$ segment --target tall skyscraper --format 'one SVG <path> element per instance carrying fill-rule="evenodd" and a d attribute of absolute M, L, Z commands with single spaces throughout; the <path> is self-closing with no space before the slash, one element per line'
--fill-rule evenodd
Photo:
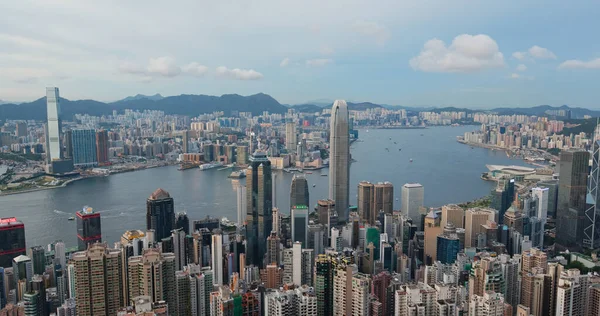
<path fill-rule="evenodd" d="M 402 206 L 401 210 L 403 214 L 411 218 L 418 230 L 420 230 L 422 226 L 422 222 L 421 209 L 424 203 L 424 188 L 421 184 L 415 183 L 408 183 L 403 185 L 402 190 L 402 201 L 401 199 Z"/>
<path fill-rule="evenodd" d="M 5 271 L 3 267 L 0 267 L 0 309 L 3 309 L 7 303 L 7 300 L 5 286 Z"/>
<path fill-rule="evenodd" d="M 503 219 L 505 213 L 512 204 L 514 200 L 515 194 L 515 180 L 512 178 L 502 178 L 498 180 L 496 189 L 491 192 L 491 208 L 495 209 L 499 211 L 499 223 L 503 225 Z"/>
<path fill-rule="evenodd" d="M 344 100 L 336 100 L 332 106 L 330 128 L 330 133 L 329 178 L 329 199 L 334 200 L 336 204 L 336 208 L 338 215 L 338 219 L 343 222 L 348 221 L 349 197 L 349 179 L 350 163 L 349 140 L 349 118 L 347 105 Z"/>
<path fill-rule="evenodd" d="M 425 238 L 424 243 L 424 260 L 426 265 L 433 264 L 437 259 L 437 237 L 442 233 L 443 229 L 440 224 L 441 224 L 441 215 L 439 211 L 435 211 L 431 210 L 426 216 L 424 220 L 424 234 Z"/>
<path fill-rule="evenodd" d="M 60 105 L 59 89 L 55 87 L 46 87 L 47 109 L 47 118 L 48 120 L 46 128 L 46 157 L 49 164 L 54 160 L 60 160 L 63 158 L 62 149 L 62 142 L 60 134 L 61 134 L 62 130 L 61 110 Z"/>
<path fill-rule="evenodd" d="M 128 283 L 129 297 L 132 298 L 142 295 L 149 296 L 152 302 L 157 302 L 165 299 L 166 284 L 170 284 L 167 279 L 169 276 L 165 274 L 168 269 L 165 265 L 175 264 L 175 260 L 165 260 L 165 257 L 170 257 L 174 259 L 174 254 L 170 253 L 166 253 L 162 254 L 157 248 L 151 248 L 144 250 L 143 255 L 130 257 L 127 261 L 128 269 L 127 268 L 128 275 L 127 279 Z M 174 265 L 171 270 L 175 270 Z"/>
<path fill-rule="evenodd" d="M 582 275 L 578 269 L 570 269 L 561 273 L 560 277 L 558 281 L 556 296 L 556 311 L 555 315 L 563 315 L 582 316 L 586 315 L 587 299 L 590 275 L 584 274 Z"/>
<path fill-rule="evenodd" d="M 246 202 L 246 189 L 245 185 L 234 179 L 234 185 L 236 193 L 237 207 L 237 223 L 239 228 L 243 225 L 246 218 L 246 209 L 247 211 Z"/>
<path fill-rule="evenodd" d="M 99 165 L 103 165 L 109 162 L 109 158 L 108 153 L 109 143 L 108 132 L 105 130 L 100 130 L 96 132 L 96 147 L 97 161 Z"/>
<path fill-rule="evenodd" d="M 336 267 L 336 261 L 332 256 L 326 255 L 319 255 L 316 260 L 315 265 L 315 292 L 317 299 L 317 315 L 332 315 L 333 311 L 334 297 L 333 298 L 334 280 L 334 271 Z"/>
<path fill-rule="evenodd" d="M 38 275 L 43 275 L 45 271 L 46 265 L 45 249 L 41 246 L 34 246 L 29 248 L 28 252 L 28 256 L 32 259 L 34 273 Z"/>
<path fill-rule="evenodd" d="M 305 249 L 307 244 L 308 228 L 308 220 L 309 222 L 308 213 L 308 208 L 304 205 L 296 205 L 292 206 L 291 213 L 292 239 L 293 242 L 300 242 Z"/>
<path fill-rule="evenodd" d="M 174 201 L 167 191 L 159 188 L 151 194 L 147 201 L 147 212 L 146 216 L 147 230 L 151 229 L 155 231 L 155 242 L 170 236 L 172 231 L 176 226 L 174 207 Z"/>
<path fill-rule="evenodd" d="M 258 151 L 253 154 L 250 160 L 250 166 L 248 167 L 246 181 L 246 204 L 247 208 L 246 217 L 246 224 L 247 244 L 246 253 L 248 265 L 252 264 L 263 269 L 266 252 L 266 240 L 272 230 L 272 187 L 271 164 L 264 152 Z"/>
<path fill-rule="evenodd" d="M 600 247 L 600 140 L 595 139 L 593 144 L 592 163 L 592 167 L 589 178 L 587 192 L 584 230 L 583 235 L 584 233 L 583 245 L 588 248 L 593 249 Z M 598 135 L 599 129 L 597 126 L 595 135 Z"/>
<path fill-rule="evenodd" d="M 307 180 L 305 176 L 300 174 L 294 174 L 291 185 L 290 194 L 290 206 L 292 207 L 296 205 L 301 205 L 310 206 L 309 197 L 309 191 L 308 184 Z"/>
<path fill-rule="evenodd" d="M 373 209 L 377 215 L 381 210 L 386 214 L 392 214 L 393 210 L 394 193 L 393 192 L 393 183 L 387 182 L 379 182 L 374 185 L 374 197 L 373 201 L 374 205 Z"/>
<path fill-rule="evenodd" d="M 586 198 L 589 158 L 589 153 L 585 151 L 562 151 L 560 155 L 559 169 L 560 175 L 559 182 L 558 199 L 556 229 L 556 243 L 563 248 L 575 249 L 579 249 L 583 243 L 586 212 Z"/>
<path fill-rule="evenodd" d="M 212 247 L 212 256 L 211 265 L 213 273 L 213 279 L 214 285 L 220 286 L 223 285 L 224 280 L 223 271 L 223 236 L 220 230 L 213 231 L 211 249 Z"/>
<path fill-rule="evenodd" d="M 436 254 L 436 259 L 444 264 L 450 264 L 455 263 L 458 252 L 461 250 L 460 245 L 460 241 L 456 232 L 456 228 L 450 221 L 444 228 L 443 233 L 437 237 Z"/>
<path fill-rule="evenodd" d="M 184 130 L 183 132 L 182 130 L 182 152 L 184 153 L 188 153 L 190 152 L 189 139 L 190 138 L 188 130 Z"/>
<path fill-rule="evenodd" d="M 495 210 L 487 208 L 476 208 L 472 209 L 468 209 L 465 213 L 465 247 L 477 247 L 477 239 L 479 234 L 484 232 L 482 225 L 486 225 L 488 221 L 495 221 Z"/>
<path fill-rule="evenodd" d="M 72 259 L 75 267 L 75 286 L 77 315 L 116 315 L 119 308 L 124 306 L 123 297 L 123 285 L 122 280 L 123 276 L 121 250 L 107 248 L 107 244 L 98 243 L 90 245 L 87 251 L 77 252 L 73 255 Z"/>
<path fill-rule="evenodd" d="M 285 144 L 288 151 L 288 152 L 292 152 L 296 151 L 297 138 L 296 129 L 296 123 L 292 120 L 294 119 L 288 119 L 285 126 L 286 126 L 286 134 Z"/>
<path fill-rule="evenodd" d="M 441 226 L 444 227 L 449 223 L 452 223 L 454 227 L 459 228 L 464 228 L 464 224 L 465 210 L 457 205 L 452 204 L 442 206 L 442 215 Z"/>
<path fill-rule="evenodd" d="M 17 256 L 26 254 L 26 244 L 24 224 L 16 219 L 15 217 L 11 217 L 7 218 L 0 218 L 0 267 L 9 268 L 12 264 L 12 259 Z"/>
<path fill-rule="evenodd" d="M 187 236 L 190 232 L 190 226 L 189 219 L 186 213 L 185 212 L 181 212 L 177 214 L 176 221 L 176 229 L 182 229 L 185 233 Z"/>
<path fill-rule="evenodd" d="M 94 212 L 92 208 L 88 206 L 84 206 L 82 210 L 76 212 L 77 222 L 77 226 L 78 248 L 81 251 L 86 250 L 89 244 L 92 244 L 98 242 L 102 242 L 101 221 L 100 213 Z"/>
<path fill-rule="evenodd" d="M 96 144 L 96 134 L 95 130 L 91 129 L 75 129 L 71 131 L 72 138 L 73 154 L 73 165 L 76 167 L 93 167 L 98 165 L 97 157 Z"/>
<path fill-rule="evenodd" d="M 374 186 L 371 182 L 365 181 L 361 181 L 358 185 L 357 208 L 359 216 L 362 220 L 369 223 L 369 224 L 374 225 L 374 221 L 376 217 L 374 210 L 372 208 L 374 205 L 373 201 L 374 195 Z"/>

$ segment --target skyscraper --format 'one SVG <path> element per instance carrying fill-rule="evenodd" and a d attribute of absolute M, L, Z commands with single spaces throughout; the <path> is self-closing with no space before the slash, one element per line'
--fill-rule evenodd
<path fill-rule="evenodd" d="M 182 130 L 182 153 L 188 153 L 190 152 L 189 139 L 190 138 L 188 130 L 184 130 L 183 132 Z"/>
<path fill-rule="evenodd" d="M 437 236 L 436 255 L 437 260 L 444 264 L 451 264 L 455 262 L 457 255 L 460 250 L 460 242 L 458 237 L 456 233 L 456 228 L 450 221 L 444 228 L 443 234 Z"/>
<path fill-rule="evenodd" d="M 15 217 L 10 217 L 8 218 L 0 218 L 0 267 L 6 268 L 11 266 L 13 258 L 20 255 L 25 255 L 26 251 L 26 244 L 24 224 L 16 219 Z"/>
<path fill-rule="evenodd" d="M 403 214 L 411 218 L 418 230 L 420 230 L 422 226 L 422 219 L 420 210 L 424 203 L 424 188 L 421 184 L 415 183 L 408 183 L 403 185 L 402 190 L 402 201 L 401 199 L 402 206 L 401 210 Z"/>
<path fill-rule="evenodd" d="M 589 153 L 585 151 L 562 151 L 560 155 L 559 170 L 560 174 L 559 183 L 556 228 L 556 242 L 559 246 L 571 249 L 576 249 L 580 248 L 584 238 L 583 232 L 585 223 L 586 198 L 588 171 Z"/>
<path fill-rule="evenodd" d="M 211 265 L 213 273 L 213 279 L 214 285 L 220 286 L 223 285 L 224 280 L 223 271 L 223 236 L 220 230 L 214 230 L 212 237 L 212 256 Z"/>
<path fill-rule="evenodd" d="M 332 256 L 326 255 L 319 255 L 316 260 L 315 265 L 315 292 L 317 299 L 317 315 L 332 315 L 333 311 L 334 297 L 333 299 L 334 277 L 334 271 L 336 267 L 336 261 Z"/>
<path fill-rule="evenodd" d="M 595 139 L 593 144 L 592 163 L 592 167 L 589 178 L 587 192 L 584 230 L 583 235 L 584 233 L 583 245 L 588 248 L 593 249 L 600 247 L 600 140 Z M 595 134 L 598 134 L 598 126 L 596 132 Z"/>
<path fill-rule="evenodd" d="M 84 206 L 82 210 L 76 212 L 77 222 L 77 226 L 78 248 L 81 251 L 86 250 L 89 244 L 92 244 L 98 242 L 102 242 L 101 224 L 101 220 L 100 213 L 94 212 L 92 208 L 88 206 Z"/>
<path fill-rule="evenodd" d="M 290 194 L 290 206 L 292 207 L 296 205 L 303 205 L 308 206 L 310 205 L 309 198 L 309 192 L 308 183 L 306 177 L 302 174 L 294 174 L 291 185 Z"/>
<path fill-rule="evenodd" d="M 505 213 L 512 204 L 514 200 L 515 194 L 515 180 L 511 178 L 502 178 L 498 180 L 496 189 L 491 192 L 491 208 L 495 209 L 499 211 L 499 223 L 503 225 L 503 219 Z"/>
<path fill-rule="evenodd" d="M 374 194 L 373 195 L 374 186 L 371 182 L 365 181 L 361 181 L 358 185 L 357 208 L 359 216 L 362 220 L 367 222 L 372 225 L 374 225 L 374 220 L 376 217 L 373 210 L 372 210 Z"/>
<path fill-rule="evenodd" d="M 332 107 L 331 116 L 330 129 L 329 182 L 329 199 L 334 200 L 336 204 L 336 208 L 338 215 L 338 219 L 343 222 L 348 221 L 349 198 L 349 170 L 350 165 L 349 138 L 349 118 L 347 105 L 344 100 L 336 100 Z"/>
<path fill-rule="evenodd" d="M 59 160 L 63 158 L 62 151 L 62 143 L 60 135 L 62 131 L 62 122 L 60 117 L 61 113 L 59 91 L 59 89 L 55 87 L 46 87 L 47 109 L 47 118 L 48 120 L 46 128 L 46 157 L 49 164 L 54 160 Z"/>
<path fill-rule="evenodd" d="M 43 275 L 45 271 L 46 265 L 45 249 L 41 246 L 34 246 L 29 248 L 28 252 L 28 256 L 32 259 L 33 267 L 33 272 L 38 275 Z"/>
<path fill-rule="evenodd" d="M 155 231 L 155 241 L 159 241 L 171 235 L 171 232 L 176 226 L 174 207 L 174 201 L 167 191 L 159 188 L 151 194 L 147 201 L 147 212 L 146 216 L 147 230 L 151 229 Z"/>
<path fill-rule="evenodd" d="M 72 138 L 73 154 L 73 165 L 76 167 L 93 167 L 98 165 L 97 157 L 96 144 L 96 134 L 95 130 L 91 129 L 75 129 L 71 131 Z"/>
<path fill-rule="evenodd" d="M 464 224 L 465 210 L 457 205 L 452 204 L 442 206 L 442 215 L 441 226 L 444 227 L 449 223 L 452 223 L 454 227 L 459 228 L 464 228 Z"/>
<path fill-rule="evenodd" d="M 465 247 L 477 247 L 477 241 L 478 235 L 484 231 L 481 225 L 485 225 L 489 221 L 495 221 L 495 210 L 487 208 L 475 208 L 473 209 L 468 209 L 465 213 Z"/>
<path fill-rule="evenodd" d="M 393 187 L 392 183 L 385 181 L 387 182 L 380 182 L 374 185 L 374 197 L 373 199 L 374 207 L 372 207 L 376 215 L 382 210 L 385 214 L 392 214 L 393 210 L 393 202 L 394 200 Z"/>
<path fill-rule="evenodd" d="M 285 126 L 286 126 L 286 134 L 285 144 L 288 151 L 288 152 L 292 152 L 296 151 L 297 138 L 296 129 L 296 123 L 292 120 L 294 119 L 288 119 Z"/>
<path fill-rule="evenodd" d="M 186 213 L 185 212 L 181 212 L 177 214 L 176 223 L 176 229 L 182 229 L 185 233 L 187 236 L 190 232 L 190 226 L 189 219 Z"/>
<path fill-rule="evenodd" d="M 246 224 L 247 244 L 246 253 L 248 265 L 252 264 L 263 269 L 266 252 L 266 240 L 272 230 L 272 187 L 271 164 L 264 152 L 256 151 L 250 159 L 250 166 L 248 167 L 246 181 L 246 204 L 247 208 L 246 215 Z"/>
<path fill-rule="evenodd" d="M 75 267 L 75 287 L 76 307 L 78 315 L 116 315 L 119 308 L 124 305 L 123 299 L 122 266 L 121 250 L 107 248 L 107 244 L 97 243 L 90 245 L 87 251 L 77 252 L 73 255 L 72 259 Z"/>
<path fill-rule="evenodd" d="M 99 165 L 103 165 L 109 162 L 108 149 L 109 148 L 108 143 L 108 132 L 105 130 L 100 130 L 96 132 L 96 147 L 97 161 Z"/>
<path fill-rule="evenodd" d="M 302 246 L 306 249 L 307 242 L 307 238 L 308 222 L 309 220 L 308 215 L 308 208 L 304 205 L 296 205 L 292 207 L 290 218 L 291 216 L 292 240 L 294 242 L 301 242 Z"/>
<path fill-rule="evenodd" d="M 231 181 L 234 182 L 235 192 L 236 190 L 237 210 L 237 223 L 240 228 L 243 225 L 246 218 L 245 214 L 247 209 L 246 204 L 246 189 L 245 185 L 239 182 L 240 181 L 235 179 Z"/>

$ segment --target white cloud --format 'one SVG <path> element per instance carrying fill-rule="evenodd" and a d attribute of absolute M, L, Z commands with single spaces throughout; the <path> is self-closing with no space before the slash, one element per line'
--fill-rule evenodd
<path fill-rule="evenodd" d="M 523 64 L 519 64 L 516 68 L 517 71 L 522 71 L 520 72 L 527 70 L 527 66 Z"/>
<path fill-rule="evenodd" d="M 312 66 L 317 67 L 324 66 L 333 62 L 333 60 L 331 59 L 325 58 L 322 58 L 318 59 L 314 59 L 306 60 L 306 65 L 308 66 Z"/>
<path fill-rule="evenodd" d="M 367 21 L 356 21 L 353 26 L 354 31 L 364 36 L 370 37 L 374 39 L 376 43 L 380 45 L 384 45 L 387 40 L 389 39 L 391 34 L 388 28 L 375 22 Z"/>
<path fill-rule="evenodd" d="M 530 54 L 533 58 L 540 59 L 555 59 L 557 58 L 555 54 L 546 48 L 541 47 L 536 45 L 534 45 L 528 50 L 529 56 Z"/>
<path fill-rule="evenodd" d="M 516 73 L 512 73 L 511 76 L 512 79 L 517 79 L 521 77 L 520 75 Z"/>
<path fill-rule="evenodd" d="M 208 72 L 208 67 L 200 64 L 196 62 L 192 62 L 182 67 L 182 71 L 187 74 L 189 74 L 195 76 L 202 76 Z"/>
<path fill-rule="evenodd" d="M 546 48 L 541 47 L 536 45 L 535 45 L 530 48 L 529 48 L 527 52 L 515 52 L 512 54 L 513 58 L 517 59 L 518 60 L 536 59 L 556 59 L 557 57 L 555 54 Z"/>
<path fill-rule="evenodd" d="M 174 58 L 166 56 L 162 57 L 150 58 L 148 67 L 147 68 L 147 72 L 150 74 L 154 74 L 167 77 L 173 77 L 179 75 L 182 71 L 180 67 L 175 64 Z"/>
<path fill-rule="evenodd" d="M 283 59 L 280 63 L 280 67 L 287 67 L 289 65 L 290 59 L 286 57 L 286 58 Z"/>
<path fill-rule="evenodd" d="M 326 45 L 322 47 L 321 46 L 320 53 L 323 55 L 330 55 L 334 54 L 335 51 L 334 50 L 332 47 Z"/>
<path fill-rule="evenodd" d="M 224 78 L 242 80 L 258 80 L 264 77 L 261 73 L 256 71 L 252 69 L 241 69 L 237 68 L 233 69 L 229 69 L 225 66 L 217 67 L 216 72 L 217 76 Z"/>
<path fill-rule="evenodd" d="M 35 68 L 23 67 L 8 67 L 6 68 L 0 68 L 0 73 L 7 78 L 11 78 L 14 82 L 23 84 L 34 83 L 40 79 L 45 78 L 52 77 L 52 73 L 46 69 Z"/>
<path fill-rule="evenodd" d="M 558 68 L 561 69 L 600 69 L 600 58 L 596 58 L 588 61 L 576 60 L 568 60 L 560 64 Z"/>
<path fill-rule="evenodd" d="M 134 63 L 128 62 L 123 62 L 118 66 L 118 70 L 123 73 L 140 75 L 146 73 L 146 69 L 143 67 Z"/>
<path fill-rule="evenodd" d="M 409 61 L 410 66 L 414 69 L 429 72 L 442 72 L 465 73 L 474 72 L 489 68 L 496 68 L 504 66 L 504 60 L 503 55 L 499 50 L 497 43 L 490 36 L 482 34 L 476 35 L 463 34 L 454 38 L 451 45 L 447 47 L 444 42 L 438 39 L 433 39 L 426 42 L 420 54 Z"/>

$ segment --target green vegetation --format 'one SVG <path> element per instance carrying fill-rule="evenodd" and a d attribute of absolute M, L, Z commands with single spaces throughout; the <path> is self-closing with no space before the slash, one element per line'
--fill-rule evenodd
<path fill-rule="evenodd" d="M 25 154 L 15 153 L 0 153 L 0 159 L 3 160 L 15 161 L 17 162 L 24 163 L 31 160 L 36 161 L 40 161 L 43 159 L 42 158 L 41 154 L 35 154 L 29 153 Z"/>
<path fill-rule="evenodd" d="M 586 274 L 589 272 L 600 272 L 600 267 L 598 266 L 591 268 L 591 269 L 584 266 L 581 262 L 577 261 L 573 261 L 566 265 L 565 268 L 566 269 L 571 269 L 573 268 L 578 269 L 580 270 L 582 274 Z"/>
<path fill-rule="evenodd" d="M 490 197 L 483 197 L 483 198 L 464 203 L 459 204 L 457 205 L 463 208 L 475 208 L 479 207 L 481 208 L 490 207 L 491 205 L 491 201 Z"/>
<path fill-rule="evenodd" d="M 550 148 L 552 149 L 547 149 L 547 153 L 548 152 L 553 155 L 558 156 L 560 153 L 561 149 L 557 148 Z"/>
<path fill-rule="evenodd" d="M 576 119 L 566 120 L 564 124 L 575 124 L 577 125 L 569 128 L 564 128 L 559 134 L 565 135 L 576 134 L 583 132 L 589 135 L 593 133 L 597 123 L 597 118 L 592 118 L 588 119 Z"/>

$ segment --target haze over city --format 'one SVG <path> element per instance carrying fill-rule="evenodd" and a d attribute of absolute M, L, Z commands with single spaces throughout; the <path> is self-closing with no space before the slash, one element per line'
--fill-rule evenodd
<path fill-rule="evenodd" d="M 595 40 L 600 25 L 597 16 L 600 4 L 590 1 L 574 3 L 561 1 L 489 2 L 455 1 L 451 4 L 438 2 L 380 1 L 376 5 L 359 1 L 312 1 L 292 2 L 270 1 L 234 2 L 181 1 L 176 3 L 151 3 L 140 1 L 102 1 L 91 6 L 85 3 L 68 1 L 20 1 L 0 3 L 3 17 L 0 21 L 0 99 L 6 102 L 26 102 L 42 97 L 38 86 L 61 86 L 67 99 L 93 99 L 103 101 L 115 101 L 131 95 L 160 93 L 164 95 L 237 93 L 247 95 L 262 92 L 270 94 L 282 103 L 295 104 L 321 99 L 332 100 L 341 97 L 351 100 L 410 106 L 456 106 L 482 109 L 503 106 L 564 105 L 598 108 L 598 90 L 594 88 L 600 76 L 600 43 Z"/>

